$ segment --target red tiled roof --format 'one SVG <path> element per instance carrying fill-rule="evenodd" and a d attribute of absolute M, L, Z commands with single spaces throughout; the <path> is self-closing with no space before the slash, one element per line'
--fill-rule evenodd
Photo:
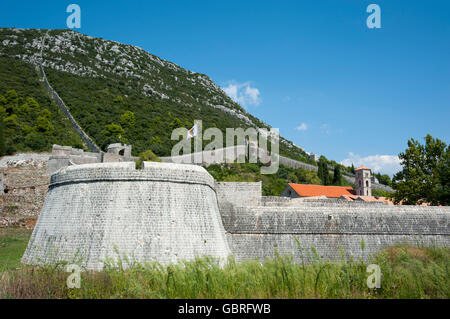
<path fill-rule="evenodd" d="M 363 166 L 361 166 L 357 168 L 356 167 L 355 171 L 362 170 L 372 170 L 370 168 Z"/>
<path fill-rule="evenodd" d="M 330 186 L 314 185 L 300 184 L 296 184 L 290 183 L 289 185 L 299 196 L 304 197 L 320 196 L 322 195 L 328 197 L 337 198 L 343 195 L 355 195 L 354 191 L 352 187 Z"/>

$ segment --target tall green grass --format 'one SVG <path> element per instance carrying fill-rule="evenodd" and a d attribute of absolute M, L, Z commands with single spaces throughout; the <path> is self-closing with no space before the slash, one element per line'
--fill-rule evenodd
<path fill-rule="evenodd" d="M 232 257 L 222 266 L 217 259 L 206 257 L 197 259 L 193 261 L 164 266 L 157 263 L 135 264 L 129 268 L 123 266 L 127 261 L 120 260 L 115 263 L 109 263 L 102 272 L 82 272 L 81 289 L 67 289 L 66 281 L 69 274 L 57 265 L 50 267 L 30 267 L 13 271 L 4 271 L 0 278 L 0 298 L 188 298 L 370 298 L 450 298 L 450 287 L 448 281 L 450 277 L 450 248 L 432 247 L 428 248 L 399 245 L 384 250 L 370 258 L 368 264 L 360 259 L 356 260 L 352 259 L 335 262 L 322 261 L 312 249 L 313 262 L 307 264 L 295 262 L 291 256 L 283 256 L 277 255 L 262 262 L 254 261 L 236 262 Z M 381 289 L 368 289 L 366 283 L 369 274 L 366 270 L 369 263 L 379 264 L 382 274 Z"/>

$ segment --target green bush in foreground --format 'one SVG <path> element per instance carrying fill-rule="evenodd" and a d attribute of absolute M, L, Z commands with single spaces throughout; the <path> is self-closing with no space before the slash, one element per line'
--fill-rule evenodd
<path fill-rule="evenodd" d="M 59 267 L 30 267 L 14 271 L 5 271 L 0 277 L 0 298 L 7 298 L 446 298 L 450 298 L 449 273 L 450 248 L 422 248 L 407 246 L 396 246 L 382 251 L 371 258 L 370 263 L 379 264 L 382 273 L 381 288 L 375 290 L 367 288 L 367 264 L 361 260 L 350 260 L 338 262 L 323 261 L 316 257 L 308 264 L 296 264 L 291 257 L 276 256 L 261 263 L 257 261 L 247 261 L 239 263 L 230 258 L 222 268 L 217 260 L 206 257 L 165 267 L 158 264 L 136 264 L 125 270 L 123 261 L 100 272 L 86 272 L 81 275 L 81 289 L 67 289 L 66 280 L 69 274 Z"/>

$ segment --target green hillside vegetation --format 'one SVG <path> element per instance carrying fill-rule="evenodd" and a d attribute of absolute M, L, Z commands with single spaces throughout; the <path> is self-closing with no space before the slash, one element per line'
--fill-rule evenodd
<path fill-rule="evenodd" d="M 29 64 L 16 60 L 0 57 L 0 117 L 2 121 L 3 137 L 5 145 L 1 155 L 10 154 L 19 151 L 50 151 L 52 144 L 60 144 L 83 148 L 82 141 L 72 128 L 70 123 L 59 108 L 46 93 L 43 83 L 39 81 L 38 74 L 35 68 Z"/>

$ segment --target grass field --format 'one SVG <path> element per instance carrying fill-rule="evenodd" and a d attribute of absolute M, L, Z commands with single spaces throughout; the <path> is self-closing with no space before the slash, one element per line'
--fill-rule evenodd
<path fill-rule="evenodd" d="M 19 228 L 0 228 L 0 270 L 4 269 L 11 270 L 22 267 L 20 260 L 27 246 L 29 238 L 32 232 L 32 230 L 23 229 Z"/>
<path fill-rule="evenodd" d="M 101 272 L 82 272 L 80 289 L 69 289 L 66 284 L 69 274 L 60 266 L 35 267 L 21 266 L 20 261 L 31 231 L 14 229 L 0 232 L 0 298 L 189 298 L 337 298 L 450 298 L 450 248 L 398 246 L 388 248 L 371 257 L 368 263 L 361 260 L 343 260 L 339 262 L 328 262 L 317 258 L 310 264 L 297 264 L 288 256 L 278 256 L 263 262 L 251 261 L 239 263 L 230 258 L 222 268 L 215 259 L 204 258 L 165 267 L 155 263 L 149 264 L 136 264 L 130 268 L 124 269 L 123 262 L 108 266 Z M 381 269 L 381 287 L 377 289 L 368 289 L 367 284 L 368 273 L 366 268 L 369 263 L 377 264 Z"/>

